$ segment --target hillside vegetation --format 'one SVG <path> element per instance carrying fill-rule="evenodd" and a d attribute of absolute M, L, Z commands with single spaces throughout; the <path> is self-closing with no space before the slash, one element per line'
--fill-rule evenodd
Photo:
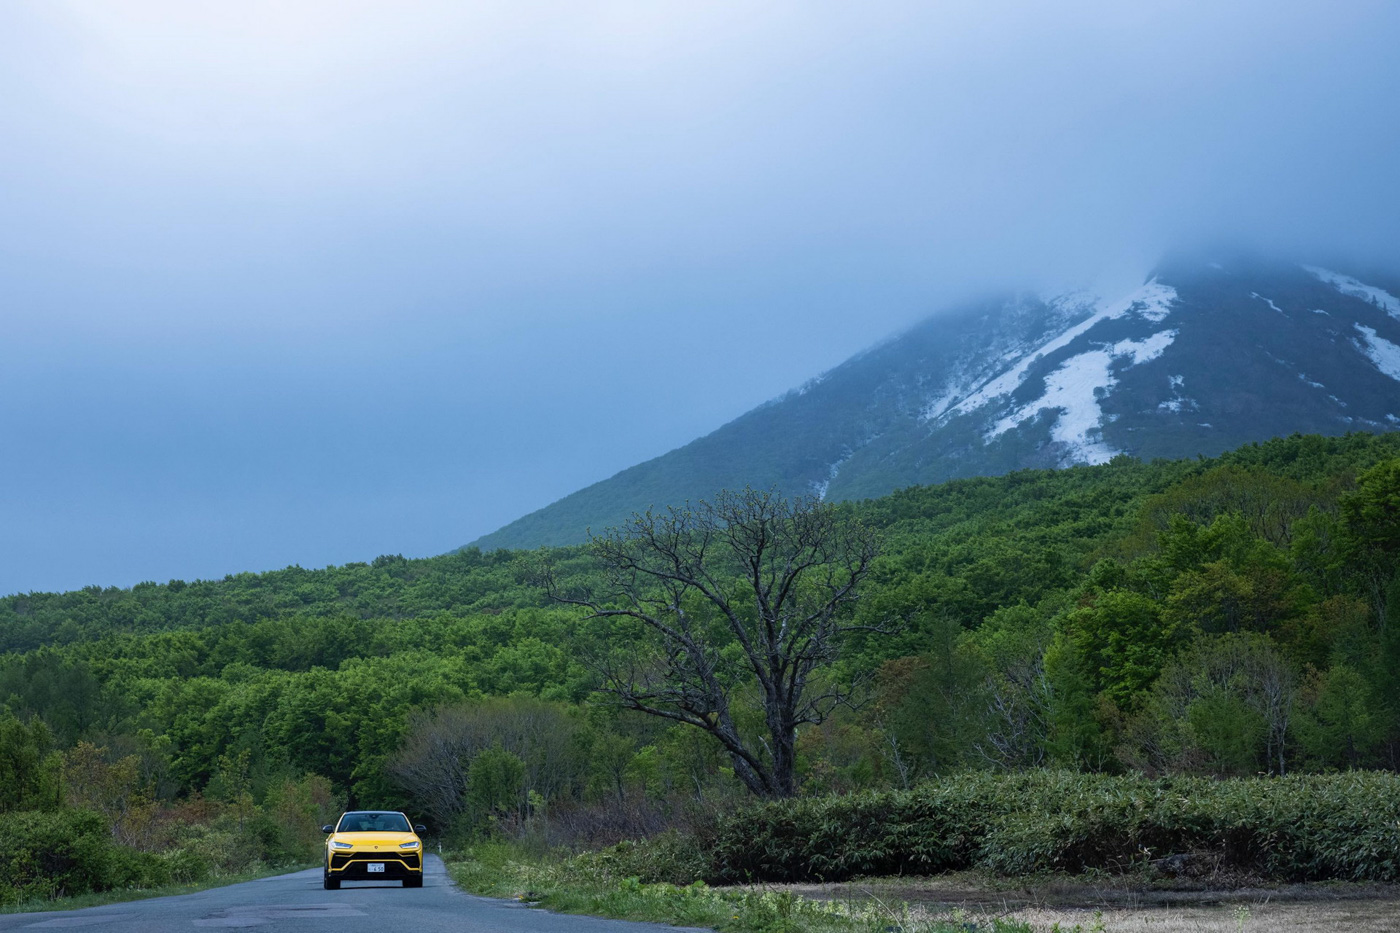
<path fill-rule="evenodd" d="M 1400 434 L 1291 437 L 1200 460 L 1140 462 L 1123 456 L 1101 466 L 952 481 L 846 506 L 881 531 L 885 543 L 858 610 L 867 620 L 901 622 L 898 635 L 857 637 L 833 675 L 864 689 L 864 703 L 799 736 L 803 793 L 899 790 L 963 772 L 1020 772 L 1045 766 L 1089 773 L 1211 777 L 1396 768 L 1400 757 Z M 583 661 L 627 633 L 551 603 L 534 583 L 538 554 L 468 550 L 418 561 L 392 556 L 336 567 L 3 598 L 0 611 L 0 820 L 57 818 L 76 809 L 96 814 L 120 846 L 186 852 L 181 871 L 219 859 L 293 860 L 316 846 L 315 824 L 342 804 L 405 807 L 444 833 L 508 832 L 584 846 L 654 832 L 699 802 L 741 795 L 723 757 L 695 730 L 625 714 L 590 699 L 595 677 Z M 551 552 L 558 573 L 580 577 L 598 572 L 583 548 Z M 133 856 L 90 888 L 137 873 L 165 879 L 173 868 Z M 0 891 L 35 885 L 35 877 L 0 875 Z"/>

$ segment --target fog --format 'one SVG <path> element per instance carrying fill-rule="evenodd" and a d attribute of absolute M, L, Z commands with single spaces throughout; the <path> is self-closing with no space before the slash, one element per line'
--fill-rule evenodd
<path fill-rule="evenodd" d="M 1138 280 L 1165 249 L 1207 241 L 1392 264 L 1400 225 L 1400 4 L 1376 2 L 789 3 L 251 2 L 16 0 L 0 11 L 0 285 L 1 528 L 0 593 L 107 585 L 443 552 L 613 472 L 682 444 L 944 306 L 987 289 Z"/>

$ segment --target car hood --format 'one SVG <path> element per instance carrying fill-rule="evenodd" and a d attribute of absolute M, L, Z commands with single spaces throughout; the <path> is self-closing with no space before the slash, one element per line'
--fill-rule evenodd
<path fill-rule="evenodd" d="M 347 832 L 333 834 L 329 840 L 352 844 L 357 848 L 373 848 L 377 846 L 385 850 L 396 849 L 403 843 L 417 841 L 418 837 L 414 833 L 396 832 Z"/>

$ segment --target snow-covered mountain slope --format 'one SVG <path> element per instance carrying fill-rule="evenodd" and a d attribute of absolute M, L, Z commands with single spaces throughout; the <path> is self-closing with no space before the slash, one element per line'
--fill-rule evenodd
<path fill-rule="evenodd" d="M 571 543 L 626 518 L 632 511 L 709 496 L 719 489 L 753 485 L 844 500 L 882 495 L 896 488 L 965 476 L 1001 474 L 1015 469 L 1103 462 L 1122 453 L 1144 458 L 1211 455 L 1239 445 L 1296 432 L 1330 434 L 1400 428 L 1400 276 L 1255 260 L 1182 259 L 1164 262 L 1141 287 L 1126 295 L 1005 296 L 938 315 L 694 442 L 580 491 L 473 543 L 485 548 Z"/>

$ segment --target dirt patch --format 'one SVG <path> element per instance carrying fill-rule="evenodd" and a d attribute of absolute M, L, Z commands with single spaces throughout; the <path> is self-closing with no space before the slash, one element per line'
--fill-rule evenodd
<path fill-rule="evenodd" d="M 1100 930 L 1111 933 L 1249 933 L 1269 931 L 1356 931 L 1360 933 L 1400 932 L 1400 885 L 1328 883 L 1324 884 L 1222 886 L 1205 882 L 1144 883 L 1124 878 L 1042 878 L 1031 880 L 1007 880 L 962 873 L 923 879 L 876 879 L 833 884 L 762 885 L 764 890 L 786 890 L 812 899 L 863 902 L 876 901 L 889 907 L 892 919 L 906 909 L 913 917 L 950 918 L 973 922 L 999 917 L 1027 921 L 1037 930 L 1052 930 L 1057 923 L 1062 930 Z"/>
<path fill-rule="evenodd" d="M 1394 901 L 1347 901 L 1343 902 L 1269 902 L 1254 904 L 1238 904 L 1233 907 L 1190 907 L 1123 909 L 1096 911 L 1031 908 L 1001 915 L 1029 922 L 1035 930 L 1053 930 L 1057 923 L 1062 930 L 1071 930 L 1078 926 L 1085 930 L 1101 929 L 1106 933 L 1255 933 L 1387 933 L 1400 930 L 1400 906 Z"/>

